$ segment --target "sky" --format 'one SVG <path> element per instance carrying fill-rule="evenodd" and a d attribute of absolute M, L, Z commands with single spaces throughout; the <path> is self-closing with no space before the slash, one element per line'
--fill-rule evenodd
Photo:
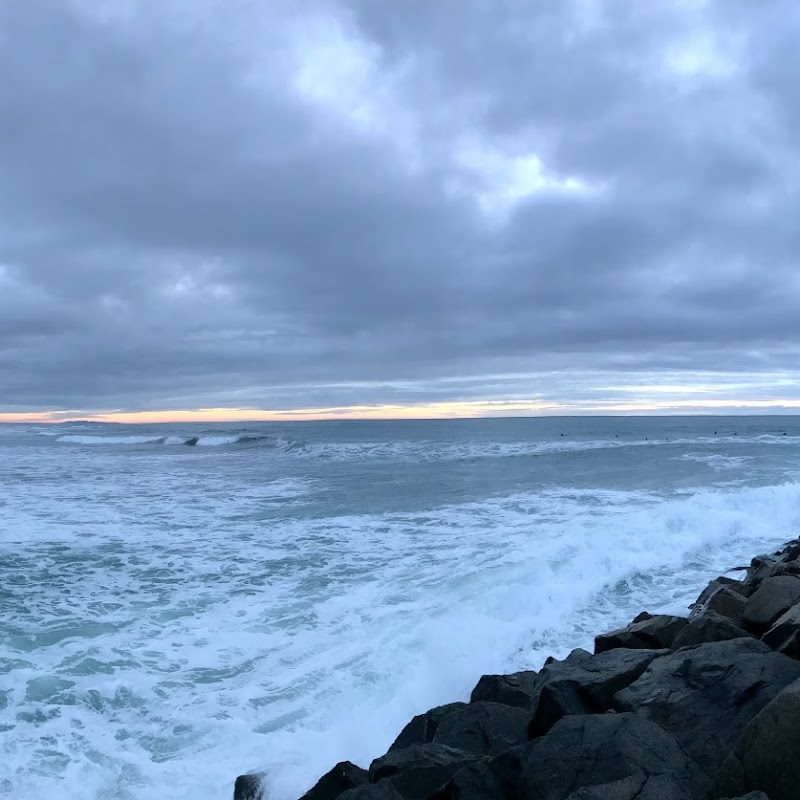
<path fill-rule="evenodd" d="M 794 0 L 647 0 L 302 0 L 0 0 L 0 420 L 285 418 L 593 413 L 796 413 L 800 406 L 800 8 Z"/>

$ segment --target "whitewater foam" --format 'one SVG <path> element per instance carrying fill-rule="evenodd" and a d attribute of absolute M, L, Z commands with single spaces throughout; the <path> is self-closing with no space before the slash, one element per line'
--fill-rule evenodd
<path fill-rule="evenodd" d="M 17 567 L 36 578 L 43 567 L 58 578 L 50 586 L 64 599 L 32 599 L 29 614 L 48 621 L 42 634 L 16 644 L 28 654 L 29 666 L 15 668 L 10 700 L 18 713 L 11 744 L 3 755 L 18 768 L 54 740 L 53 759 L 67 765 L 87 751 L 134 777 L 134 798 L 163 798 L 166 785 L 174 798 L 224 797 L 222 778 L 250 767 L 270 770 L 271 796 L 283 800 L 299 795 L 314 777 L 345 756 L 366 762 L 381 753 L 408 717 L 432 704 L 464 698 L 480 673 L 539 665 L 546 654 L 589 645 L 593 633 L 625 621 L 636 609 L 686 606 L 705 578 L 790 535 L 800 518 L 800 486 L 794 484 L 733 493 L 701 492 L 686 498 L 660 502 L 642 493 L 599 499 L 603 513 L 588 499 L 522 494 L 486 503 L 445 507 L 426 516 L 423 536 L 418 515 L 343 517 L 285 524 L 270 550 L 245 537 L 219 543 L 202 536 L 168 546 L 131 531 L 124 547 L 110 540 L 95 556 L 73 544 L 65 564 L 57 554 L 37 565 L 23 560 Z M 106 771 L 83 763 L 81 783 L 96 790 Z M 314 544 L 292 568 L 292 542 Z M 216 575 L 225 591 L 196 579 L 185 583 L 185 575 Z M 76 565 L 92 558 L 93 581 Z M 133 597 L 140 611 L 109 599 Z M 191 721 L 184 718 L 183 707 L 192 707 Z M 160 765 L 155 784 L 151 761 Z M 79 790 L 71 797 L 97 797 Z"/>

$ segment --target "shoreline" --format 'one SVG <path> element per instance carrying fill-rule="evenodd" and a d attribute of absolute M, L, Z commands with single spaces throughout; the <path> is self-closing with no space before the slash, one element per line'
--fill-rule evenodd
<path fill-rule="evenodd" d="M 798 800 L 800 793 L 800 693 L 800 540 L 792 540 L 774 554 L 754 556 L 749 567 L 733 565 L 728 572 L 743 572 L 741 579 L 722 576 L 711 580 L 685 616 L 639 614 L 628 626 L 596 636 L 594 653 L 576 649 L 561 661 L 549 657 L 540 670 L 481 676 L 468 702 L 448 703 L 416 716 L 405 726 L 387 752 L 364 769 L 346 761 L 336 765 L 302 796 L 302 800 L 581 800 L 719 800 L 742 797 L 748 800 Z M 268 774 L 246 773 L 235 780 L 233 800 L 267 800 Z"/>

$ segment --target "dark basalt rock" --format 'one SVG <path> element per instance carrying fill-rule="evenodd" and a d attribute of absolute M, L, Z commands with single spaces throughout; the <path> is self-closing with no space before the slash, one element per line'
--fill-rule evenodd
<path fill-rule="evenodd" d="M 754 591 L 766 577 L 770 577 L 770 572 L 779 562 L 776 555 L 761 554 L 754 557 L 751 561 L 750 565 L 747 569 L 745 577 L 743 582 Z"/>
<path fill-rule="evenodd" d="M 591 653 L 581 648 L 576 648 L 569 653 L 563 661 L 571 663 L 593 657 Z M 547 666 L 553 663 L 561 663 L 555 656 L 548 656 L 544 662 L 544 666 Z M 650 616 L 643 612 L 648 617 Z"/>
<path fill-rule="evenodd" d="M 458 771 L 447 784 L 429 798 L 429 800 L 518 800 L 518 787 L 525 747 L 516 747 L 492 759 L 474 763 Z"/>
<path fill-rule="evenodd" d="M 407 800 L 423 800 L 451 780 L 458 771 L 480 759 L 474 754 L 435 743 L 412 745 L 408 747 L 391 751 L 384 756 L 373 761 L 369 770 L 370 782 L 388 781 Z"/>
<path fill-rule="evenodd" d="M 391 783 L 385 782 L 363 785 L 349 790 L 340 795 L 340 800 L 403 800 L 402 796 Z"/>
<path fill-rule="evenodd" d="M 787 558 L 778 554 L 770 556 L 758 556 L 753 559 L 745 577 L 745 584 L 754 591 L 767 579 L 773 577 L 800 575 L 800 560 Z"/>
<path fill-rule="evenodd" d="M 727 586 L 721 586 L 714 592 L 710 596 L 699 612 L 714 612 L 729 619 L 735 623 L 741 625 L 747 601 L 747 598 Z"/>
<path fill-rule="evenodd" d="M 470 702 L 488 701 L 529 710 L 538 692 L 537 671 L 525 671 L 504 675 L 483 675 L 471 694 Z"/>
<path fill-rule="evenodd" d="M 455 711 L 466 707 L 467 703 L 457 702 L 437 707 L 414 717 L 405 727 L 391 746 L 389 751 L 400 749 L 411 745 L 432 742 L 439 724 L 444 717 Z"/>
<path fill-rule="evenodd" d="M 739 638 L 682 649 L 653 661 L 641 677 L 626 689 L 618 692 L 614 699 L 614 707 L 620 711 L 634 711 L 660 725 L 674 735 L 683 748 L 708 775 L 713 775 L 731 750 L 741 732 L 754 716 L 784 688 L 800 677 L 800 663 L 772 651 L 763 643 L 753 638 Z"/>
<path fill-rule="evenodd" d="M 266 795 L 266 787 L 264 781 L 265 777 L 265 773 L 248 773 L 237 777 L 234 786 L 233 800 L 263 800 Z"/>
<path fill-rule="evenodd" d="M 617 648 L 594 656 L 576 661 L 557 662 L 543 668 L 539 674 L 539 695 L 534 701 L 533 714 L 528 727 L 528 738 L 534 738 L 544 735 L 561 718 L 568 715 L 601 713 L 610 708 L 615 694 L 638 679 L 654 659 L 670 652 L 666 650 L 645 650 Z"/>
<path fill-rule="evenodd" d="M 800 659 L 800 604 L 794 606 L 779 618 L 769 631 L 762 636 L 762 641 L 776 651 L 796 659 Z"/>
<path fill-rule="evenodd" d="M 800 541 L 796 540 L 791 541 L 786 543 L 784 547 L 780 550 L 778 554 L 782 561 L 789 562 L 800 559 Z"/>
<path fill-rule="evenodd" d="M 526 741 L 529 712 L 522 709 L 492 702 L 477 702 L 453 711 L 442 719 L 432 740 L 436 743 L 478 755 L 494 756 Z"/>
<path fill-rule="evenodd" d="M 746 598 L 750 593 L 750 587 L 741 580 L 736 579 L 725 576 L 719 576 L 710 582 L 701 593 L 698 598 L 689 608 L 698 611 L 702 609 L 713 594 L 720 588 L 726 588 Z"/>
<path fill-rule="evenodd" d="M 689 623 L 675 638 L 673 645 L 674 650 L 700 644 L 752 636 L 729 619 L 712 611 L 704 611 L 703 613 L 690 619 Z"/>
<path fill-rule="evenodd" d="M 404 729 L 391 747 L 389 753 L 412 745 L 433 742 L 480 755 L 495 755 L 527 740 L 526 730 L 530 714 L 523 709 L 503 704 L 484 701 L 478 701 L 470 704 L 455 703 L 435 708 L 414 718 Z"/>
<path fill-rule="evenodd" d="M 522 752 L 522 766 L 516 797 L 535 800 L 706 800 L 709 788 L 709 780 L 668 732 L 643 717 L 633 714 L 605 714 L 601 715 L 566 717 L 558 722 L 547 735 L 534 741 Z"/>
<path fill-rule="evenodd" d="M 303 796 L 303 800 L 334 800 L 347 791 L 369 783 L 369 776 L 367 771 L 349 762 L 349 761 L 339 763 L 327 773 L 307 792 Z"/>
<path fill-rule="evenodd" d="M 760 791 L 755 791 L 742 796 L 735 798 L 722 798 L 722 800 L 770 800 L 767 795 Z"/>
<path fill-rule="evenodd" d="M 717 778 L 716 787 L 718 794 L 735 796 L 753 790 L 765 791 L 771 800 L 797 800 L 800 794 L 800 685 L 798 680 L 778 695 L 747 725 L 721 769 Z"/>
<path fill-rule="evenodd" d="M 788 610 L 800 601 L 800 578 L 791 576 L 779 576 L 765 579 L 759 587 L 747 601 L 744 612 L 743 623 L 746 628 L 759 635 L 764 633 Z"/>
<path fill-rule="evenodd" d="M 595 655 L 617 648 L 638 649 L 662 649 L 671 647 L 675 637 L 688 623 L 687 618 L 667 615 L 658 615 L 642 621 L 632 623 L 626 627 L 595 637 Z"/>
<path fill-rule="evenodd" d="M 472 692 L 470 702 L 474 703 L 483 701 L 499 703 L 529 710 L 538 697 L 542 682 L 537 671 L 524 671 L 505 675 L 483 675 Z M 555 664 L 573 664 L 592 657 L 592 654 L 585 650 L 578 648 L 570 652 L 562 662 L 551 656 L 545 660 L 545 667 Z"/>

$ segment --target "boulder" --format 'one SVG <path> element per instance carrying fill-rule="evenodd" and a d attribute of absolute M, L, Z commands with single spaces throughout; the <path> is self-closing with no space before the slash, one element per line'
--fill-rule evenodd
<path fill-rule="evenodd" d="M 614 706 L 618 711 L 633 711 L 660 725 L 672 734 L 689 755 L 708 776 L 714 775 L 745 727 L 781 690 L 800 677 L 800 663 L 769 649 L 764 643 L 752 638 L 738 638 L 685 648 L 653 661 L 638 680 L 615 695 Z"/>
<path fill-rule="evenodd" d="M 527 710 L 531 708 L 534 697 L 538 695 L 537 671 L 523 671 L 506 675 L 483 675 L 471 693 L 470 702 L 486 701 L 499 703 Z"/>
<path fill-rule="evenodd" d="M 532 739 L 545 734 L 561 718 L 568 715 L 601 713 L 610 708 L 615 694 L 638 679 L 654 659 L 670 652 L 666 650 L 645 650 L 619 648 L 576 661 L 567 660 L 544 667 L 539 674 L 539 694 L 534 700 L 531 719 L 528 728 L 528 737 Z"/>
<path fill-rule="evenodd" d="M 729 619 L 711 611 L 705 611 L 699 615 L 692 617 L 687 625 L 675 638 L 673 645 L 674 650 L 700 644 L 752 636 Z"/>
<path fill-rule="evenodd" d="M 786 560 L 780 557 L 772 556 L 758 556 L 752 561 L 744 583 L 751 588 L 751 592 L 756 590 L 766 579 L 773 577 L 800 575 L 800 559 Z"/>
<path fill-rule="evenodd" d="M 592 657 L 591 653 L 581 648 L 576 648 L 567 655 L 563 661 L 570 663 Z M 559 663 L 559 660 L 553 656 L 548 656 L 544 663 L 544 667 L 554 663 Z"/>
<path fill-rule="evenodd" d="M 435 743 L 413 744 L 408 747 L 391 751 L 384 756 L 373 761 L 369 770 L 369 778 L 372 783 L 387 781 L 407 800 L 423 800 L 452 779 L 459 770 L 480 759 L 474 754 Z"/>
<path fill-rule="evenodd" d="M 615 648 L 642 649 L 661 649 L 671 647 L 675 636 L 689 623 L 686 618 L 668 615 L 657 615 L 641 621 L 632 623 L 624 628 L 600 635 L 595 640 L 595 654 L 599 654 Z"/>
<path fill-rule="evenodd" d="M 744 612 L 743 621 L 745 627 L 758 635 L 765 633 L 785 612 L 800 601 L 800 577 L 786 576 L 781 576 L 766 578 L 747 601 Z"/>
<path fill-rule="evenodd" d="M 700 610 L 714 593 L 720 588 L 728 588 L 737 593 L 743 596 L 747 596 L 749 589 L 743 581 L 723 576 L 721 576 L 711 581 L 701 593 L 696 601 L 689 608 Z"/>
<path fill-rule="evenodd" d="M 414 717 L 403 729 L 391 746 L 390 751 L 403 748 L 411 745 L 432 742 L 439 724 L 443 718 L 454 711 L 467 707 L 466 703 L 457 702 L 437 707 Z"/>
<path fill-rule="evenodd" d="M 760 790 L 766 793 L 771 800 L 796 800 L 800 794 L 800 698 L 800 681 L 796 681 L 776 696 L 745 728 L 719 772 L 716 782 L 716 796 L 736 796 L 754 790 Z"/>
<path fill-rule="evenodd" d="M 757 589 L 761 582 L 766 578 L 770 576 L 770 570 L 779 563 L 777 557 L 774 555 L 761 554 L 754 557 L 751 561 L 750 565 L 747 569 L 743 583 L 753 590 Z"/>
<path fill-rule="evenodd" d="M 263 800 L 266 796 L 265 773 L 249 773 L 241 775 L 236 778 L 234 787 L 233 800 Z"/>
<path fill-rule="evenodd" d="M 768 796 L 760 791 L 754 791 L 742 796 L 735 798 L 722 798 L 722 800 L 770 800 Z"/>
<path fill-rule="evenodd" d="M 391 783 L 385 782 L 374 784 L 368 784 L 356 787 L 345 792 L 340 796 L 340 800 L 403 800 L 402 796 L 394 787 Z"/>
<path fill-rule="evenodd" d="M 727 586 L 720 586 L 717 590 L 713 592 L 699 611 L 711 611 L 729 619 L 737 624 L 741 624 L 743 617 L 745 608 L 747 601 L 746 597 Z"/>
<path fill-rule="evenodd" d="M 327 773 L 321 777 L 317 783 L 307 792 L 303 796 L 303 800 L 334 800 L 347 791 L 369 783 L 369 776 L 367 771 L 360 768 L 348 761 L 339 763 Z"/>
<path fill-rule="evenodd" d="M 506 675 L 483 675 L 473 690 L 470 699 L 471 703 L 486 701 L 499 703 L 529 710 L 538 696 L 541 685 L 541 681 L 537 672 L 533 671 L 523 671 Z M 592 657 L 592 654 L 585 650 L 578 648 L 569 653 L 564 660 L 559 662 L 553 656 L 546 658 L 545 667 L 555 664 L 574 664 Z"/>
<path fill-rule="evenodd" d="M 518 800 L 518 787 L 522 764 L 522 757 L 525 751 L 525 747 L 518 747 L 509 750 L 490 760 L 481 761 L 467 766 L 457 772 L 447 784 L 431 796 L 428 800 Z"/>
<path fill-rule="evenodd" d="M 527 741 L 527 727 L 530 715 L 526 710 L 502 704 L 489 702 L 476 702 L 455 710 L 443 717 L 436 730 L 433 742 L 478 755 L 494 756 Z"/>
<path fill-rule="evenodd" d="M 763 641 L 774 650 L 796 659 L 800 659 L 800 604 L 792 607 L 777 620 L 770 630 L 761 637 Z"/>
<path fill-rule="evenodd" d="M 791 562 L 800 559 L 800 540 L 793 540 L 786 543 L 782 550 L 778 552 L 781 560 L 785 562 Z"/>
<path fill-rule="evenodd" d="M 518 782 L 517 797 L 540 800 L 705 800 L 710 787 L 708 779 L 668 732 L 646 719 L 634 714 L 605 714 L 599 715 L 565 717 L 557 723 L 547 735 L 532 742 L 521 754 L 522 766 Z"/>

